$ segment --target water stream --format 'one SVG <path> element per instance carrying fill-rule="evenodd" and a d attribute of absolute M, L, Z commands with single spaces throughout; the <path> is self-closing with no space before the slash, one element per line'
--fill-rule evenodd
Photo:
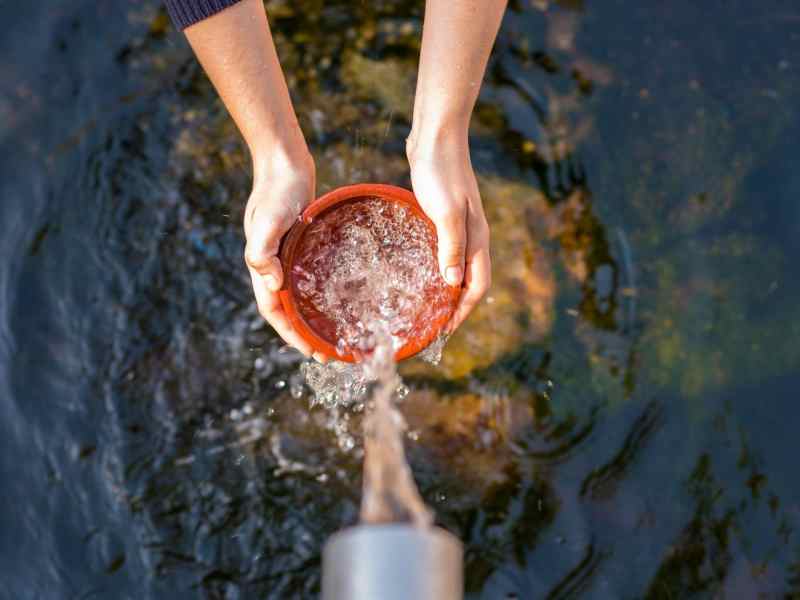
<path fill-rule="evenodd" d="M 315 329 L 336 340 L 339 353 L 358 356 L 362 362 L 353 365 L 333 364 L 315 367 L 308 365 L 303 368 L 307 381 L 314 391 L 316 402 L 346 407 L 354 402 L 365 403 L 363 495 L 360 520 L 364 523 L 411 522 L 423 527 L 432 524 L 432 514 L 421 498 L 406 460 L 403 441 L 407 425 L 395 404 L 395 397 L 403 386 L 396 367 L 395 353 L 414 337 L 425 335 L 446 308 L 447 287 L 438 270 L 434 232 L 429 225 L 402 205 L 377 198 L 365 198 L 334 207 L 315 219 L 303 234 L 292 270 L 292 285 L 300 310 Z"/>

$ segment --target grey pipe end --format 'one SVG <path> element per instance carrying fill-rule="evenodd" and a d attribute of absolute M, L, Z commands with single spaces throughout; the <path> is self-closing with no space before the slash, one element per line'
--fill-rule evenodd
<path fill-rule="evenodd" d="M 462 600 L 463 594 L 462 547 L 458 539 L 440 528 L 421 528 L 405 524 L 361 525 L 338 532 L 327 541 L 323 551 L 322 600 Z"/>

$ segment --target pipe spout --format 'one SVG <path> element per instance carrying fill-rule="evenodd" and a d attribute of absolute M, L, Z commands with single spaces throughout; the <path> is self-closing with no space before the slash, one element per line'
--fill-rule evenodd
<path fill-rule="evenodd" d="M 463 595 L 462 545 L 453 535 L 439 528 L 422 528 L 404 524 L 360 525 L 340 531 L 328 540 L 323 550 L 322 589 L 322 600 L 461 600 Z"/>

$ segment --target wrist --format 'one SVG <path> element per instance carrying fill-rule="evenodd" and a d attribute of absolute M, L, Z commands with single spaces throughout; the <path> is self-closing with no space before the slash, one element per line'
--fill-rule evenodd
<path fill-rule="evenodd" d="M 426 123 L 420 126 L 416 120 L 406 141 L 406 152 L 409 163 L 413 167 L 416 162 L 424 161 L 436 157 L 447 157 L 453 159 L 469 159 L 468 134 L 468 120 L 457 119 L 450 121 L 444 121 L 436 123 Z"/>
<path fill-rule="evenodd" d="M 285 135 L 275 136 L 265 136 L 256 143 L 250 146 L 253 165 L 254 180 L 271 177 L 276 174 L 307 173 L 313 173 L 314 169 L 313 159 L 298 126 L 295 132 L 291 132 Z"/>

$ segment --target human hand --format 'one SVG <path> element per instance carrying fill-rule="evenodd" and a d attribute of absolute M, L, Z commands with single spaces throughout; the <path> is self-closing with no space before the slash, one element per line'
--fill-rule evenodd
<path fill-rule="evenodd" d="M 438 261 L 442 275 L 451 286 L 465 285 L 454 314 L 446 329 L 450 334 L 461 324 L 487 291 L 491 282 L 490 233 L 470 159 L 466 134 L 435 139 L 428 142 L 412 133 L 407 142 L 407 153 L 411 169 L 412 187 L 422 208 L 436 226 L 438 241 Z"/>
<path fill-rule="evenodd" d="M 245 260 L 250 274 L 259 312 L 287 344 L 296 348 L 305 356 L 324 362 L 325 357 L 313 352 L 312 348 L 294 329 L 283 308 L 278 293 L 283 283 L 283 272 L 278 253 L 281 239 L 315 195 L 315 165 L 310 155 L 305 149 L 296 157 L 286 158 L 276 153 L 271 155 L 267 162 L 255 168 L 254 185 L 245 210 L 244 225 L 246 239 Z"/>

